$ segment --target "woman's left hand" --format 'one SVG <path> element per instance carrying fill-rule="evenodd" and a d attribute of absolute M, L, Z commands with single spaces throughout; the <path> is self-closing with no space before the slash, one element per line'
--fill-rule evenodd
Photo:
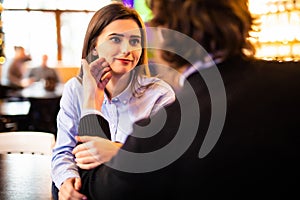
<path fill-rule="evenodd" d="M 76 136 L 77 141 L 83 143 L 78 145 L 74 148 L 72 152 L 75 156 L 75 160 L 78 167 L 82 169 L 91 169 L 96 167 L 108 161 L 114 156 L 115 156 L 122 145 L 123 144 L 113 142 L 107 139 L 105 139 L 100 137 L 92 136 Z"/>

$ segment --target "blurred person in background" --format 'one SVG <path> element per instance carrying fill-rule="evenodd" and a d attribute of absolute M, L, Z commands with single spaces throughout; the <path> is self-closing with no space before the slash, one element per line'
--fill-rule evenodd
<path fill-rule="evenodd" d="M 31 61 L 31 58 L 28 54 L 27 56 L 25 50 L 23 47 L 19 46 L 15 46 L 14 48 L 15 52 L 15 55 L 9 66 L 8 71 L 8 75 L 7 73 L 8 79 L 8 85 L 17 88 L 23 88 L 28 86 L 32 84 L 33 80 L 29 78 L 26 78 L 26 75 L 25 75 L 28 69 L 27 62 L 27 61 Z"/>
<path fill-rule="evenodd" d="M 60 83 L 60 79 L 55 69 L 49 67 L 48 64 L 48 55 L 44 54 L 43 56 L 42 54 L 42 61 L 40 65 L 40 66 L 33 68 L 29 71 L 28 78 L 36 82 L 40 82 L 44 84 L 44 88 L 48 91 L 54 91 L 57 84 Z"/>
<path fill-rule="evenodd" d="M 212 199 L 236 199 L 275 198 L 288 199 L 298 195 L 298 180 L 300 176 L 298 157 L 300 157 L 300 125 L 299 121 L 300 105 L 300 69 L 299 62 L 284 62 L 255 60 L 255 49 L 248 40 L 254 21 L 250 13 L 247 0 L 233 0 L 229 1 L 219 0 L 210 1 L 206 0 L 162 0 L 155 3 L 163 9 L 154 11 L 154 18 L 150 23 L 170 30 L 162 29 L 163 47 L 171 50 L 161 52 L 162 58 L 171 66 L 182 72 L 183 85 L 177 96 L 177 101 L 151 118 L 151 122 L 164 121 L 163 127 L 153 134 L 153 126 L 142 128 L 136 125 L 120 150 L 111 160 L 93 169 L 81 172 L 82 182 L 82 191 L 90 199 L 191 199 L 195 198 Z M 101 128 L 107 130 L 105 120 L 100 114 L 84 115 L 80 122 L 79 135 L 94 134 Z M 92 93 L 84 98 L 91 103 L 85 105 L 85 109 L 95 109 L 97 82 L 83 80 L 85 89 Z M 91 74 L 86 73 L 86 80 L 91 80 Z M 192 45 L 195 40 L 201 48 Z M 150 137 L 139 138 L 143 134 Z M 178 11 L 174 16 L 173 9 Z M 193 40 L 186 39 L 183 34 Z M 197 129 L 195 135 L 194 125 Z"/>
<path fill-rule="evenodd" d="M 60 81 L 59 77 L 55 69 L 49 67 L 48 64 L 48 55 L 44 54 L 43 56 L 42 54 L 41 64 L 37 67 L 32 68 L 29 72 L 28 77 L 34 80 L 35 81 L 39 81 L 49 79 L 53 80 L 55 83 L 59 83 Z"/>

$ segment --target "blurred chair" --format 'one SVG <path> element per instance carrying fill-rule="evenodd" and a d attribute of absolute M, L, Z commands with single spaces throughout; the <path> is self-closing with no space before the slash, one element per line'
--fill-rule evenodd
<path fill-rule="evenodd" d="M 1 99 L 0 102 L 0 132 L 19 131 L 28 131 L 28 125 L 29 121 L 28 119 L 28 115 L 30 108 L 30 103 L 28 100 L 24 101 L 11 101 L 7 99 Z"/>
<path fill-rule="evenodd" d="M 4 85 L 0 84 L 0 99 L 7 98 L 8 96 L 9 90 L 10 92 L 11 87 Z"/>
<path fill-rule="evenodd" d="M 29 125 L 28 130 L 31 131 L 37 131 L 53 133 L 56 137 L 57 127 L 56 118 L 59 111 L 59 105 L 61 96 L 56 96 L 58 97 L 48 98 L 34 98 L 32 97 L 28 98 L 30 102 L 31 106 L 28 115 L 28 119 Z"/>
<path fill-rule="evenodd" d="M 25 153 L 34 154 L 51 155 L 52 153 L 52 149 L 55 143 L 55 139 L 54 134 L 45 132 L 36 132 L 22 131 L 19 131 L 15 132 L 6 132 L 0 133 L 0 154 L 11 153 Z"/>
<path fill-rule="evenodd" d="M 16 131 L 17 127 L 17 123 L 12 121 L 11 119 L 4 117 L 1 115 L 0 116 L 0 132 L 3 132 Z"/>

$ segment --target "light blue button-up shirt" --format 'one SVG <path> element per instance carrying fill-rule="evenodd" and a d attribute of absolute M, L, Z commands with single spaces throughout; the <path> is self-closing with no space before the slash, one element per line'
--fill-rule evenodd
<path fill-rule="evenodd" d="M 82 110 L 83 98 L 83 87 L 77 78 L 72 78 L 65 84 L 63 94 L 60 103 L 60 110 L 57 117 L 57 124 L 58 128 L 56 144 L 53 150 L 52 163 L 52 170 L 51 177 L 58 189 L 62 183 L 68 178 L 75 177 L 79 177 L 78 170 L 74 160 L 73 154 L 71 153 L 76 144 L 75 136 L 78 136 L 78 129 L 80 117 L 91 112 L 97 112 L 109 121 L 111 136 L 112 141 L 117 141 L 123 143 L 131 132 L 133 123 L 141 119 L 148 117 L 156 112 L 163 107 L 171 103 L 175 100 L 175 96 L 174 92 L 170 86 L 162 80 L 152 77 L 141 77 L 139 81 L 141 85 L 146 85 L 150 83 L 155 83 L 147 89 L 141 97 L 135 97 L 132 93 L 131 87 L 129 85 L 122 93 L 110 100 L 105 96 L 101 111 L 96 111 Z"/>

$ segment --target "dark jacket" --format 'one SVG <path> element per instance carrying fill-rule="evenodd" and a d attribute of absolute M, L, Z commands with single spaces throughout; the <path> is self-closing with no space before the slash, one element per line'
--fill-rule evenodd
<path fill-rule="evenodd" d="M 218 65 L 218 69 L 222 78 L 224 88 L 218 84 L 220 80 L 215 80 L 216 68 L 205 69 L 200 73 L 195 73 L 189 76 L 182 91 L 177 97 L 177 101 L 152 118 L 150 124 L 157 124 L 160 128 L 158 133 L 153 135 L 153 130 L 146 120 L 135 127 L 134 136 L 149 134 L 146 139 L 129 136 L 122 149 L 138 153 L 143 156 L 133 156 L 125 151 L 121 151 L 108 163 L 89 171 L 80 170 L 83 181 L 82 192 L 87 195 L 89 199 L 192 199 L 243 199 L 279 198 L 288 199 L 292 196 L 299 197 L 298 189 L 300 177 L 300 167 L 299 163 L 300 151 L 300 63 L 292 62 L 258 61 L 247 61 L 240 58 L 234 58 Z M 81 120 L 79 132 L 83 135 L 93 131 L 93 127 L 100 126 L 91 124 L 91 119 L 97 117 L 104 130 L 108 130 L 107 123 L 100 116 L 88 115 Z M 205 152 L 205 145 L 214 147 Z M 188 89 L 189 83 L 192 87 L 194 92 Z M 141 154 L 148 152 L 154 154 Z M 151 172 L 157 166 L 157 170 Z M 147 170 L 150 172 L 140 173 Z"/>

